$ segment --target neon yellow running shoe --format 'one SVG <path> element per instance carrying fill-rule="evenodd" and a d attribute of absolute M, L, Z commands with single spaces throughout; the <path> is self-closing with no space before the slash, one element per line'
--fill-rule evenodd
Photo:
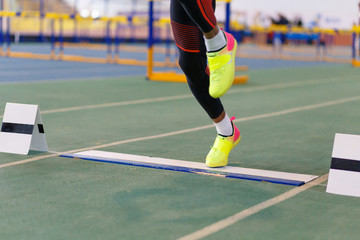
<path fill-rule="evenodd" d="M 226 32 L 224 32 L 227 39 L 227 45 L 222 49 L 216 52 L 211 52 L 207 53 L 208 62 L 209 66 L 210 74 L 210 79 L 209 94 L 214 98 L 218 98 L 225 94 L 232 84 L 234 79 L 235 69 L 235 59 L 236 55 L 237 43 L 233 36 Z"/>
<path fill-rule="evenodd" d="M 223 167 L 227 165 L 228 161 L 228 156 L 231 150 L 239 143 L 241 139 L 240 132 L 236 126 L 235 126 L 232 121 L 236 118 L 232 116 L 231 120 L 233 128 L 233 135 L 231 136 L 226 137 L 218 134 L 216 138 L 213 146 L 208 154 L 206 158 L 206 165 L 209 167 Z"/>

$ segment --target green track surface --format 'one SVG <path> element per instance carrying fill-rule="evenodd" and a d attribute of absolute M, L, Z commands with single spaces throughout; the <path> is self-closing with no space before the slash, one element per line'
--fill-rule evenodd
<path fill-rule="evenodd" d="M 27 163 L 6 167 L 1 165 L 50 154 L 46 153 L 23 156 L 0 153 L 0 235 L 0 239 L 75 239 L 79 240 L 106 239 L 177 239 L 288 191 L 294 187 L 267 183 L 199 175 L 56 157 L 50 157 Z M 281 111 L 360 96 L 360 71 L 344 64 L 324 66 L 249 71 L 250 79 L 249 84 L 233 86 L 222 101 L 229 115 L 235 115 L 240 122 L 236 123 L 242 133 L 242 142 L 231 152 L 229 165 L 244 167 L 319 175 L 328 173 L 333 142 L 335 133 L 360 134 L 360 100 L 285 113 Z M 63 152 L 120 141 L 151 136 L 208 125 L 212 123 L 193 97 L 186 84 L 150 82 L 140 77 L 127 77 L 115 79 L 101 79 L 32 83 L 0 84 L 0 115 L 4 112 L 5 102 L 39 104 L 50 151 Z M 211 235 L 205 239 L 357 239 L 360 233 L 358 226 L 360 199 L 328 194 L 324 183 L 253 215 Z M 192 161 L 203 162 L 216 135 L 214 127 L 202 130 L 117 145 L 98 149 L 109 151 Z M 88 108 L 49 113 L 53 109 L 93 106 Z M 114 106 L 97 106 L 116 102 L 129 102 Z M 156 99 L 154 98 L 179 96 L 179 99 Z M 274 116 L 262 114 L 280 113 Z M 147 99 L 139 103 L 133 101 Z"/>

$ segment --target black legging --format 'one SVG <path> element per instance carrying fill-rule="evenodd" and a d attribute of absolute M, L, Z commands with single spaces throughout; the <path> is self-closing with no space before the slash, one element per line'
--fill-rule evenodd
<path fill-rule="evenodd" d="M 199 103 L 212 119 L 217 118 L 224 110 L 220 99 L 214 99 L 209 94 L 209 70 L 207 66 L 207 62 L 206 49 L 202 32 L 206 33 L 212 30 L 216 24 L 216 20 L 214 14 L 215 4 L 215 0 L 171 0 L 170 13 L 172 28 L 175 42 L 179 50 L 179 64 L 186 76 L 188 84 L 193 94 Z"/>

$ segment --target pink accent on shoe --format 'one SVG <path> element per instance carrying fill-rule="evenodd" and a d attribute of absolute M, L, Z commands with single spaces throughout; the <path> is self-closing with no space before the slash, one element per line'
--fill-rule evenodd
<path fill-rule="evenodd" d="M 235 142 L 239 139 L 240 135 L 240 132 L 236 126 L 234 124 L 234 142 Z"/>
<path fill-rule="evenodd" d="M 230 34 L 224 31 L 225 34 L 227 39 L 227 49 L 228 51 L 232 51 L 234 47 L 235 43 L 235 41 L 234 37 Z"/>
<path fill-rule="evenodd" d="M 234 130 L 234 136 L 233 134 L 234 138 L 234 143 L 240 136 L 240 132 L 238 128 L 233 124 Z M 234 115 L 230 120 L 232 123 L 233 119 L 234 121 L 235 119 Z"/>

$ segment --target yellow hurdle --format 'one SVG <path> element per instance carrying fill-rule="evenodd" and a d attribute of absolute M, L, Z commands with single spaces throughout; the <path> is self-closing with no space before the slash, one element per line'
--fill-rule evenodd
<path fill-rule="evenodd" d="M 359 60 L 353 59 L 352 61 L 352 65 L 355 67 L 360 67 L 360 61 Z"/>

